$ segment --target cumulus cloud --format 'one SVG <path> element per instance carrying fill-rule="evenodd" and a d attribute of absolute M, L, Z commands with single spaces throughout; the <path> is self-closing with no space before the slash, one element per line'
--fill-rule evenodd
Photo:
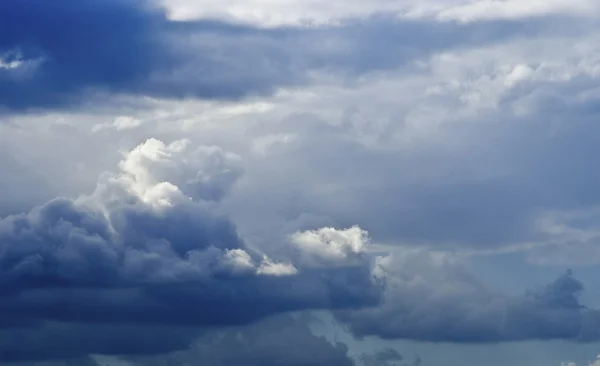
<path fill-rule="evenodd" d="M 420 250 L 411 250 L 389 257 L 380 257 L 379 274 L 386 277 L 386 291 L 382 305 L 355 311 L 338 311 L 335 316 L 348 325 L 351 331 L 358 336 L 376 336 L 389 339 L 407 339 L 436 342 L 476 343 L 558 339 L 582 342 L 596 341 L 600 339 L 600 310 L 586 307 L 578 300 L 584 286 L 569 271 L 542 289 L 531 291 L 521 297 L 506 296 L 489 289 L 446 254 L 428 252 Z"/>
<path fill-rule="evenodd" d="M 0 236 L 2 245 L 0 290 L 2 297 L 0 322 L 8 333 L 16 329 L 33 344 L 44 334 L 56 334 L 50 338 L 66 341 L 35 352 L 4 352 L 5 359 L 76 357 L 90 353 L 115 354 L 161 352 L 185 347 L 197 333 L 181 330 L 180 325 L 210 326 L 240 325 L 282 312 L 306 309 L 330 309 L 355 335 L 443 342 L 475 343 L 540 339 L 560 339 L 586 342 L 599 339 L 600 312 L 580 304 L 581 283 L 568 272 L 546 287 L 520 298 L 492 292 L 448 254 L 420 249 L 396 251 L 392 256 L 380 257 L 372 268 L 369 233 L 359 227 L 336 229 L 331 227 L 298 231 L 288 237 L 290 249 L 286 256 L 273 259 L 246 246 L 230 220 L 218 212 L 221 195 L 206 194 L 206 186 L 223 185 L 225 193 L 241 174 L 229 175 L 232 170 L 241 169 L 240 158 L 216 148 L 194 147 L 186 140 L 166 144 L 158 140 L 148 140 L 126 154 L 119 165 L 121 172 L 103 174 L 93 194 L 73 199 L 55 199 L 26 213 L 7 217 L 0 221 Z M 129 324 L 172 327 L 167 332 L 174 343 L 163 343 L 164 349 L 154 345 L 161 339 L 138 339 L 140 344 L 129 347 L 126 341 L 109 343 L 116 333 Z M 96 347 L 64 348 L 73 342 L 59 334 L 86 334 L 97 333 Z M 380 284 L 385 284 L 384 301 L 379 305 Z"/>
<path fill-rule="evenodd" d="M 297 232 L 291 236 L 290 240 L 296 247 L 308 265 L 317 265 L 330 266 L 338 264 L 348 264 L 354 259 L 363 259 L 367 249 L 370 239 L 367 232 L 356 226 L 345 230 L 339 230 L 332 228 L 324 228 L 312 231 Z"/>
<path fill-rule="evenodd" d="M 71 324 L 146 324 L 216 326 L 247 323 L 277 313 L 302 309 L 365 306 L 379 301 L 379 287 L 371 276 L 369 263 L 365 261 L 346 268 L 296 269 L 292 255 L 285 261 L 277 261 L 246 247 L 230 220 L 218 212 L 216 202 L 238 176 L 229 174 L 238 167 L 239 160 L 216 148 L 191 148 L 185 140 L 167 144 L 151 139 L 128 153 L 120 163 L 120 174 L 105 173 L 93 194 L 75 199 L 57 198 L 24 214 L 9 216 L 0 220 L 0 294 L 2 298 L 0 324 L 5 327 L 40 326 L 49 321 Z M 28 356 L 24 353 L 5 354 L 15 359 Z M 72 352 L 91 352 L 84 347 L 75 347 Z M 75 326 L 63 332 L 82 333 Z M 147 342 L 148 350 L 159 349 L 151 344 L 152 339 Z M 117 344 L 125 350 L 128 344 L 124 341 Z M 177 347 L 186 342 L 181 342 L 164 347 Z M 144 347 L 132 349 L 145 353 Z"/>
<path fill-rule="evenodd" d="M 196 200 L 218 201 L 222 199 L 230 188 L 239 178 L 244 173 L 240 157 L 232 153 L 224 151 L 218 147 L 211 147 L 203 146 L 192 148 L 189 140 L 180 140 L 167 145 L 157 139 L 150 139 L 126 154 L 126 158 L 120 163 L 121 170 L 133 178 L 131 185 L 141 196 L 147 188 L 167 181 L 175 185 L 187 196 Z"/>

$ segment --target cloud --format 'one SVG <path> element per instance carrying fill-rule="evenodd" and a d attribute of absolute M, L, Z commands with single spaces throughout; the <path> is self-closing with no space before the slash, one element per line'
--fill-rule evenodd
<path fill-rule="evenodd" d="M 314 335 L 310 328 L 310 321 L 304 317 L 296 317 L 287 315 L 270 318 L 255 324 L 243 327 L 213 331 L 198 339 L 189 350 L 158 357 L 137 359 L 133 358 L 127 360 L 133 365 L 143 365 L 154 366 L 172 364 L 191 364 L 201 361 L 210 366 L 269 366 L 274 365 L 313 366 L 319 365 L 350 366 L 355 364 L 348 355 L 348 348 L 342 343 L 331 344 L 326 339 Z"/>
<path fill-rule="evenodd" d="M 231 187 L 244 173 L 240 156 L 224 151 L 218 147 L 203 146 L 192 148 L 189 140 L 180 140 L 167 145 L 157 139 L 150 139 L 126 154 L 126 158 L 120 164 L 121 170 L 135 179 L 131 184 L 140 196 L 148 187 L 167 181 L 175 185 L 187 196 L 195 200 L 218 201 L 223 198 Z"/>
<path fill-rule="evenodd" d="M 290 239 L 293 244 L 297 247 L 307 265 L 331 267 L 337 264 L 348 264 L 352 259 L 360 261 L 363 260 L 370 240 L 367 232 L 356 226 L 346 230 L 339 230 L 332 228 L 323 228 L 318 230 L 298 232 L 292 235 Z"/>
<path fill-rule="evenodd" d="M 17 1 L 9 0 L 0 5 L 0 21 L 1 25 L 0 53 L 14 62 L 22 62 L 23 66 L 8 70 L 0 70 L 0 99 L 6 108 L 42 107 L 76 101 L 87 88 L 119 89 L 126 85 L 134 85 L 147 78 L 154 68 L 169 62 L 170 55 L 160 51 L 160 40 L 154 37 L 156 29 L 164 22 L 160 13 L 145 6 L 139 1 L 112 0 L 103 2 L 93 0 L 79 1 L 62 1 L 50 6 L 47 2 L 37 0 Z M 110 18 L 111 27 L 105 27 Z"/>
<path fill-rule="evenodd" d="M 260 0 L 245 1 L 239 0 L 232 0 L 216 3 L 209 1 L 165 0 L 161 2 L 168 8 L 170 18 L 184 20 L 203 18 L 228 20 L 253 24 L 264 27 L 291 25 L 312 26 L 322 24 L 335 24 L 350 18 L 365 18 L 378 14 L 389 14 L 399 18 L 415 18 L 430 17 L 436 20 L 469 22 L 496 19 L 505 19 L 526 18 L 556 14 L 588 15 L 599 9 L 593 1 L 585 0 L 568 1 L 564 0 L 532 0 L 525 3 L 517 0 L 500 1 L 488 0 L 430 0 L 426 1 L 394 0 L 390 1 L 380 0 L 367 2 L 334 0 L 326 4 L 313 0 L 286 0 L 275 2 Z"/>
<path fill-rule="evenodd" d="M 360 358 L 364 366 L 392 366 L 400 364 L 405 358 L 396 350 L 391 348 L 387 348 L 376 352 L 373 354 L 366 354 L 361 356 Z"/>
<path fill-rule="evenodd" d="M 22 362 L 12 362 L 1 364 L 4 366 L 66 366 L 74 366 L 78 365 L 85 366 L 106 366 L 106 364 L 100 364 L 90 357 L 82 357 L 82 358 L 66 360 L 54 361 L 43 361 L 35 362 L 37 361 L 30 362 L 26 361 Z M 127 366 L 125 365 L 114 365 L 117 366 Z"/>
<path fill-rule="evenodd" d="M 324 338 L 314 335 L 310 328 L 313 321 L 307 314 L 278 315 L 249 325 L 222 328 L 200 329 L 185 327 L 146 325 L 77 325 L 51 324 L 39 329 L 22 329 L 15 332 L 0 331 L 0 354 L 4 355 L 3 359 L 8 361 L 29 359 L 1 365 L 34 366 L 79 365 L 102 366 L 106 365 L 125 366 L 146 365 L 150 366 L 194 364 L 200 362 L 212 366 L 226 365 L 230 366 L 277 365 L 314 366 L 318 365 L 351 366 L 355 364 L 348 354 L 348 347 L 341 343 L 331 343 Z M 90 357 L 81 357 L 82 352 L 90 353 Z"/>
<path fill-rule="evenodd" d="M 142 123 L 141 121 L 135 118 L 128 116 L 119 116 L 110 123 L 97 124 L 92 128 L 92 132 L 98 132 L 104 129 L 113 128 L 117 130 L 117 131 L 121 131 L 130 129 L 134 129 L 140 126 Z"/>
<path fill-rule="evenodd" d="M 457 20 L 463 22 L 479 21 L 493 19 L 508 19 L 537 17 L 551 15 L 565 15 L 588 16 L 597 14 L 598 8 L 597 4 L 592 1 L 586 0 L 567 1 L 561 0 L 551 0 L 543 1 L 535 0 L 525 3 L 514 0 L 503 1 L 485 0 L 480 0 L 476 1 L 465 1 L 460 4 L 437 8 L 436 17 L 443 20 Z"/>
<path fill-rule="evenodd" d="M 116 95 L 128 94 L 161 97 L 176 97 L 195 96 L 211 99 L 216 98 L 235 99 L 246 95 L 270 92 L 274 86 L 294 81 L 294 75 L 283 75 L 273 63 L 270 68 L 254 68 L 255 74 L 245 76 L 243 70 L 251 70 L 243 64 L 258 63 L 252 54 L 239 52 L 233 57 L 225 55 L 227 45 L 219 46 L 219 34 L 232 43 L 231 33 L 244 34 L 246 29 L 212 22 L 199 22 L 195 32 L 184 31 L 185 26 L 170 22 L 160 8 L 145 0 L 73 1 L 62 1 L 51 6 L 40 0 L 15 1 L 9 0 L 0 4 L 0 56 L 5 67 L 0 68 L 0 105 L 9 110 L 40 109 L 71 106 Z M 206 35 L 196 47 L 187 39 L 193 34 Z M 244 60 L 232 64 L 236 57 Z M 221 51 L 222 56 L 215 55 Z"/>
<path fill-rule="evenodd" d="M 479 254 L 525 251 L 530 264 L 594 264 L 599 262 L 595 208 L 599 205 L 598 175 L 589 160 L 598 152 L 597 127 L 598 32 L 592 23 L 597 5 L 590 2 L 432 1 L 416 9 L 392 2 L 328 3 L 285 1 L 270 6 L 268 16 L 251 14 L 249 8 L 264 2 L 223 2 L 207 4 L 201 19 L 173 21 L 164 10 L 140 1 L 64 1 L 51 7 L 38 0 L 0 3 L 0 102 L 9 113 L 45 109 L 64 109 L 43 114 L 14 114 L 0 128 L 0 185 L 3 191 L 1 210 L 17 214 L 0 219 L 0 333 L 7 337 L 4 360 L 60 358 L 80 359 L 89 353 L 120 354 L 166 352 L 184 348 L 207 327 L 230 334 L 221 327 L 247 328 L 275 314 L 304 309 L 329 309 L 358 336 L 468 344 L 534 340 L 597 341 L 598 310 L 582 306 L 582 283 L 569 273 L 545 287 L 520 296 L 510 292 L 535 280 L 526 275 L 505 294 L 484 285 L 489 267 L 481 278 L 468 272 L 447 250 L 481 265 Z M 367 362 L 394 364 L 398 354 L 372 354 Z M 126 147 L 117 171 L 95 178 Z M 207 340 L 215 359 L 227 359 L 214 337 Z M 373 272 L 374 252 L 389 250 L 396 254 L 374 262 L 380 266 Z M 256 349 L 234 340 L 227 347 L 239 346 L 247 359 Z M 24 345 L 11 344 L 9 334 L 18 334 Z M 128 333 L 152 333 L 129 342 Z M 314 19 L 314 25 L 299 24 L 304 16 Z M 133 143 L 157 136 L 130 150 Z M 47 202 L 31 209 L 31 202 Z"/>
<path fill-rule="evenodd" d="M 598 356 L 598 358 L 594 361 L 591 362 L 587 365 L 592 366 L 596 366 L 600 365 L 600 356 Z M 578 365 L 574 362 L 563 362 L 562 361 L 561 366 L 576 366 Z"/>
<path fill-rule="evenodd" d="M 220 212 L 217 202 L 241 173 L 230 174 L 239 168 L 239 159 L 217 148 L 202 147 L 192 148 L 185 139 L 168 144 L 151 139 L 127 153 L 119 165 L 120 174 L 104 173 L 92 194 L 75 199 L 57 198 L 26 213 L 9 216 L 0 221 L 0 327 L 40 327 L 49 322 L 67 324 L 66 328 L 58 327 L 58 332 L 76 335 L 94 331 L 94 324 L 105 324 L 107 332 L 98 331 L 98 338 L 112 330 L 111 326 L 132 324 L 186 326 L 220 326 L 244 324 L 275 314 L 290 311 L 319 308 L 358 307 L 373 304 L 379 300 L 380 288 L 372 277 L 369 261 L 353 262 L 343 267 L 309 268 L 291 254 L 279 261 L 248 248 L 237 234 L 234 224 Z M 82 347 L 42 349 L 38 353 L 53 356 L 52 351 L 84 355 L 89 352 L 142 353 L 164 350 L 153 344 L 159 339 L 133 337 L 142 343 L 129 345 L 121 335 L 121 341 L 104 346 L 100 338 L 96 349 L 82 342 Z M 3 354 L 9 359 L 32 357 L 37 352 L 16 352 Z M 163 343 L 166 348 L 182 347 L 181 337 L 171 337 L 173 343 Z M 23 337 L 34 337 L 30 344 L 35 344 L 36 333 L 25 328 Z M 54 334 L 52 325 L 48 332 Z"/>
<path fill-rule="evenodd" d="M 305 85 L 319 78 L 321 74 L 356 75 L 401 67 L 438 50 L 521 36 L 531 32 L 502 21 L 487 25 L 443 23 L 420 19 L 395 19 L 388 16 L 359 17 L 349 20 L 338 26 L 261 28 L 248 25 L 234 25 L 222 20 L 202 19 L 182 22 L 168 19 L 166 11 L 149 0 L 63 1 L 52 6 L 41 0 L 6 0 L 0 6 L 0 107 L 9 112 L 99 105 L 124 96 L 137 96 L 164 99 L 181 99 L 238 100 L 246 97 L 270 95 L 285 87 Z M 419 33 L 418 39 L 410 35 Z"/>
<path fill-rule="evenodd" d="M 546 240 L 535 243 L 531 243 L 525 252 L 526 257 L 531 263 L 544 266 L 592 266 L 600 262 L 600 252 L 598 246 L 598 241 L 600 234 L 597 224 L 598 212 L 598 207 L 591 207 L 583 209 L 547 211 L 535 220 L 538 231 L 545 234 Z"/>
<path fill-rule="evenodd" d="M 122 355 L 138 354 L 157 355 L 187 348 L 194 340 L 202 334 L 201 330 L 189 327 L 180 327 L 153 325 L 73 324 L 49 322 L 37 327 L 9 329 L 0 329 L 0 360 L 7 363 L 20 362 L 28 362 L 32 363 L 49 361 L 66 362 L 76 364 L 83 364 L 98 365 L 93 360 L 86 358 L 89 354 Z"/>
<path fill-rule="evenodd" d="M 269 236 L 279 228 L 304 230 L 327 226 L 348 227 L 358 223 L 380 243 L 474 250 L 490 250 L 552 242 L 558 238 L 539 229 L 537 222 L 547 211 L 588 209 L 599 206 L 598 173 L 588 163 L 597 150 L 597 94 L 598 64 L 597 31 L 591 27 L 577 37 L 565 34 L 558 36 L 550 30 L 531 39 L 514 39 L 503 43 L 437 52 L 412 73 L 402 70 L 369 75 L 349 86 L 342 81 L 329 81 L 286 96 L 271 99 L 277 112 L 265 112 L 260 118 L 269 122 L 248 127 L 257 142 L 266 136 L 295 136 L 248 164 L 245 183 L 228 203 L 242 231 Z M 267 190 L 273 198 L 268 202 L 259 202 L 260 192 Z"/>
<path fill-rule="evenodd" d="M 386 278 L 386 292 L 382 305 L 353 311 L 343 311 L 335 312 L 338 319 L 348 325 L 352 333 L 358 336 L 376 336 L 387 339 L 407 339 L 431 342 L 474 343 L 489 343 L 534 340 L 564 340 L 580 342 L 591 342 L 600 340 L 600 310 L 586 307 L 580 303 L 579 297 L 584 286 L 568 272 L 541 289 L 529 292 L 521 297 L 503 295 L 490 290 L 444 253 L 430 253 L 420 250 L 409 250 L 390 257 L 380 257 L 380 275 Z"/>

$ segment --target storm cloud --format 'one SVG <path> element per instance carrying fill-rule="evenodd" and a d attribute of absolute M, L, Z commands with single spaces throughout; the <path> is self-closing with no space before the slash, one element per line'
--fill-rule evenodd
<path fill-rule="evenodd" d="M 269 28 L 230 23 L 223 20 L 199 20 L 173 21 L 158 3 L 145 0 L 64 0 L 50 4 L 41 0 L 7 0 L 0 3 L 0 106 L 7 111 L 41 110 L 82 105 L 93 105 L 120 96 L 143 96 L 156 98 L 181 99 L 237 100 L 245 97 L 272 94 L 282 87 L 307 84 L 313 73 L 332 73 L 338 75 L 355 75 L 407 66 L 434 51 L 532 34 L 549 27 L 545 21 L 525 28 L 505 19 L 486 24 L 433 23 L 420 20 L 403 20 L 374 15 L 369 21 L 347 20 L 338 26 L 298 27 L 285 26 Z"/>
<path fill-rule="evenodd" d="M 93 194 L 75 199 L 55 199 L 26 213 L 7 217 L 0 221 L 0 267 L 1 327 L 39 327 L 43 335 L 46 322 L 91 325 L 80 332 L 77 327 L 70 328 L 75 335 L 93 331 L 96 323 L 106 324 L 109 332 L 111 324 L 151 324 L 198 327 L 246 324 L 277 313 L 317 308 L 359 307 L 374 304 L 379 300 L 380 285 L 372 278 L 370 260 L 363 254 L 368 238 L 360 231 L 332 231 L 309 242 L 311 256 L 324 253 L 326 260 L 336 260 L 336 266 L 317 266 L 304 259 L 306 241 L 300 243 L 284 261 L 277 261 L 246 247 L 230 220 L 219 212 L 216 201 L 234 180 L 239 161 L 218 149 L 203 147 L 193 148 L 185 140 L 166 145 L 156 140 L 149 140 L 126 155 L 119 174 L 104 174 Z M 136 338 L 133 342 L 141 342 L 146 348 L 132 344 L 133 352 L 155 352 L 162 349 L 154 344 L 155 338 Z M 26 356 L 10 346 L 4 354 L 8 360 Z M 163 344 L 167 349 L 187 344 L 169 336 L 170 341 Z M 125 340 L 108 344 L 107 350 L 114 344 L 127 349 Z M 162 179 L 169 176 L 183 188 Z M 352 253 L 338 250 L 352 244 Z M 37 336 L 32 332 L 23 334 L 25 338 Z M 95 350 L 82 348 L 82 355 Z M 297 233 L 298 239 L 310 233 Z M 102 348 L 105 343 L 98 341 L 97 347 Z"/>

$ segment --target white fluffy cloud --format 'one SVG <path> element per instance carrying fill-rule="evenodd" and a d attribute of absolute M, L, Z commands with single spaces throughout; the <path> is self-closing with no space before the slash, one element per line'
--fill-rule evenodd
<path fill-rule="evenodd" d="M 334 228 L 323 228 L 312 231 L 297 232 L 291 236 L 290 240 L 299 250 L 299 252 L 308 265 L 322 265 L 326 266 L 347 264 L 361 258 L 366 252 L 370 239 L 367 232 L 356 226 L 343 230 L 338 230 Z"/>
<path fill-rule="evenodd" d="M 145 195 L 149 188 L 161 183 L 169 182 L 174 184 L 185 194 L 194 199 L 211 200 L 221 200 L 232 185 L 243 173 L 240 157 L 216 147 L 209 147 L 203 146 L 192 148 L 188 140 L 179 140 L 167 145 L 157 139 L 150 139 L 127 154 L 125 159 L 120 163 L 120 167 L 125 174 L 125 180 L 130 176 L 132 189 L 140 196 Z"/>

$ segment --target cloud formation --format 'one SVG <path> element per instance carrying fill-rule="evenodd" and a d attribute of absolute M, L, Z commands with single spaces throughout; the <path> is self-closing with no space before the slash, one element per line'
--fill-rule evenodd
<path fill-rule="evenodd" d="M 104 105 L 116 98 L 130 96 L 172 99 L 238 100 L 246 97 L 271 95 L 283 87 L 305 85 L 321 74 L 358 75 L 405 66 L 437 50 L 515 37 L 537 30 L 520 29 L 503 20 L 484 26 L 474 23 L 436 22 L 420 19 L 397 19 L 387 16 L 348 20 L 339 25 L 324 25 L 312 28 L 300 27 L 279 27 L 267 29 L 250 25 L 228 23 L 226 19 L 200 19 L 181 21 L 170 20 L 166 10 L 150 0 L 64 1 L 50 6 L 43 0 L 6 0 L 0 6 L 0 108 L 7 112 Z M 418 39 L 411 34 L 419 34 Z"/>
<path fill-rule="evenodd" d="M 240 173 L 239 159 L 219 149 L 205 147 L 191 148 L 186 140 L 167 145 L 157 140 L 148 140 L 127 154 L 121 162 L 119 174 L 105 173 L 93 194 L 75 199 L 58 198 L 23 214 L 10 216 L 0 220 L 0 286 L 1 308 L 0 327 L 43 326 L 47 322 L 74 324 L 106 324 L 109 332 L 111 324 L 151 324 L 201 326 L 219 326 L 243 324 L 282 312 L 317 308 L 358 307 L 378 302 L 380 289 L 372 277 L 369 260 L 349 262 L 343 267 L 312 268 L 290 257 L 283 261 L 277 261 L 246 247 L 230 220 L 218 212 L 217 202 Z M 160 351 L 151 337 L 143 346 L 132 345 L 130 352 Z M 102 348 L 105 342 L 97 341 L 102 352 L 126 351 L 126 341 Z M 28 356 L 15 350 L 4 357 L 12 359 Z M 164 348 L 179 347 L 185 344 L 172 337 L 174 344 L 164 343 Z M 77 327 L 67 329 L 65 333 L 82 334 Z M 92 347 L 83 347 L 82 352 L 100 352 Z M 83 327 L 82 332 L 93 331 L 94 327 Z M 60 354 L 62 347 L 52 347 Z M 49 325 L 50 335 L 56 329 Z"/>
<path fill-rule="evenodd" d="M 595 0 L 501 1 L 473 0 L 378 1 L 212 1 L 64 0 L 50 6 L 42 0 L 0 0 L 0 362 L 67 361 L 76 364 L 103 362 L 97 353 L 119 362 L 179 364 L 202 356 L 219 363 L 349 364 L 349 355 L 365 355 L 354 362 L 377 365 L 411 364 L 410 349 L 435 350 L 440 352 L 482 354 L 490 350 L 506 355 L 490 362 L 516 364 L 523 348 L 533 353 L 549 344 L 580 350 L 600 341 L 597 279 L 600 193 L 595 159 L 598 149 L 599 6 Z M 359 339 L 343 334 L 350 348 L 313 337 L 306 324 L 272 316 L 311 309 L 325 310 Z M 572 360 L 579 364 L 590 356 L 551 354 L 536 360 Z M 402 355 L 392 348 L 372 353 L 382 345 L 402 346 Z M 544 287 L 539 284 L 564 271 L 564 275 Z M 177 352 L 158 358 L 136 357 Z"/>
<path fill-rule="evenodd" d="M 587 210 L 599 205 L 598 174 L 588 163 L 597 150 L 597 95 L 598 65 L 597 32 L 587 24 L 579 36 L 563 33 L 558 38 L 550 30 L 531 39 L 519 39 L 476 47 L 439 52 L 424 61 L 418 71 L 375 74 L 350 87 L 343 85 L 322 85 L 311 88 L 312 98 L 299 93 L 297 97 L 273 102 L 280 117 L 282 108 L 289 112 L 276 123 L 256 126 L 257 142 L 262 136 L 292 136 L 257 161 L 247 174 L 270 178 L 265 181 L 254 177 L 255 186 L 246 185 L 245 204 L 267 185 L 275 197 L 285 197 L 270 206 L 263 204 L 264 215 L 282 212 L 293 219 L 282 222 L 293 226 L 296 219 L 311 217 L 315 226 L 347 226 L 359 224 L 381 242 L 392 245 L 401 244 L 488 250 L 554 241 L 558 236 L 540 229 L 537 223 L 549 211 Z M 261 225 L 258 219 L 250 218 L 252 231 Z M 272 214 L 268 222 L 277 220 L 284 215 Z M 244 208 L 242 203 L 236 210 L 240 213 Z M 264 113 L 265 119 L 276 113 Z"/>
<path fill-rule="evenodd" d="M 376 336 L 389 339 L 407 339 L 434 342 L 479 343 L 533 340 L 567 340 L 581 342 L 591 342 L 600 340 L 600 310 L 586 307 L 579 300 L 584 285 L 569 272 L 564 274 L 540 290 L 531 291 L 521 297 L 508 296 L 493 292 L 444 253 L 434 254 L 418 250 L 410 250 L 391 257 L 382 258 L 379 266 L 380 275 L 386 277 L 386 294 L 382 305 L 353 311 L 336 311 L 337 318 L 347 324 L 352 332 L 358 336 Z"/>
<path fill-rule="evenodd" d="M 463 22 L 469 22 L 496 19 L 505 19 L 526 18 L 556 14 L 590 15 L 598 10 L 597 4 L 589 0 L 568 1 L 564 0 L 532 0 L 526 3 L 515 0 L 500 1 L 486 0 L 428 0 L 424 1 L 396 0 L 389 1 L 383 0 L 366 2 L 334 0 L 324 4 L 315 0 L 285 0 L 274 3 L 263 0 L 244 1 L 240 0 L 232 0 L 216 3 L 206 0 L 201 1 L 179 0 L 164 0 L 163 3 L 168 10 L 171 18 L 180 19 L 212 18 L 225 19 L 271 27 L 281 25 L 307 25 L 337 23 L 345 19 L 367 17 L 377 14 L 388 14 L 401 18 L 431 18 L 441 20 L 457 20 Z"/>
<path fill-rule="evenodd" d="M 303 262 L 310 266 L 317 266 L 330 267 L 338 265 L 347 265 L 352 261 L 358 262 L 363 261 L 365 256 L 370 239 L 367 232 L 356 226 L 346 230 L 338 230 L 334 228 L 324 228 L 312 231 L 297 232 L 291 236 L 291 241 L 298 249 L 299 254 L 303 257 Z"/>
<path fill-rule="evenodd" d="M 399 365 L 405 358 L 396 350 L 391 348 L 387 348 L 376 352 L 373 354 L 366 354 L 361 356 L 360 358 L 364 366 L 392 366 Z"/>
<path fill-rule="evenodd" d="M 56 362 L 67 362 L 74 365 L 84 364 L 97 365 L 92 359 L 88 359 L 88 355 L 94 354 L 115 355 L 130 355 L 135 354 L 158 355 L 186 348 L 198 337 L 203 333 L 199 329 L 188 327 L 179 327 L 156 325 L 144 325 L 136 324 L 132 325 L 98 324 L 73 324 L 50 322 L 39 326 L 31 327 L 0 329 L 0 362 L 10 364 L 17 363 L 34 364 L 51 361 Z"/>
<path fill-rule="evenodd" d="M 240 328 L 217 330 L 199 338 L 189 350 L 178 352 L 160 357 L 144 358 L 140 359 L 132 358 L 127 360 L 133 365 L 145 365 L 152 366 L 195 363 L 201 360 L 205 364 L 212 366 L 277 366 L 281 365 L 304 366 L 329 365 L 334 366 L 351 366 L 355 364 L 348 354 L 348 348 L 342 343 L 332 344 L 325 339 L 314 335 L 310 328 L 310 320 L 303 316 L 287 316 L 274 317 L 258 323 Z"/>
<path fill-rule="evenodd" d="M 55 341 L 32 352 L 7 343 L 4 360 L 75 358 L 92 353 L 115 354 L 155 354 L 186 348 L 203 327 L 241 326 L 276 314 L 299 310 L 328 309 L 357 336 L 373 336 L 438 342 L 481 343 L 541 339 L 557 339 L 584 342 L 600 340 L 600 311 L 582 306 L 578 298 L 584 286 L 568 272 L 543 289 L 519 298 L 493 293 L 446 254 L 414 249 L 375 258 L 369 251 L 371 237 L 360 227 L 301 230 L 293 233 L 274 259 L 245 245 L 232 222 L 221 212 L 220 202 L 243 173 L 243 164 L 239 157 L 215 147 L 195 147 L 186 139 L 167 144 L 152 138 L 124 155 L 118 174 L 104 173 L 93 193 L 75 199 L 57 198 L 26 213 L 3 218 L 0 222 L 1 257 L 0 308 L 2 331 L 17 334 L 33 346 L 48 336 Z M 163 327 L 165 331 L 148 330 L 149 338 L 134 337 L 137 343 L 127 343 L 127 331 L 138 332 L 145 327 Z M 80 344 L 68 337 L 89 334 L 95 336 Z M 161 340 L 168 334 L 169 342 Z"/>
<path fill-rule="evenodd" d="M 257 67 L 252 74 L 245 72 L 251 70 L 243 63 L 256 64 L 260 61 L 251 54 L 239 52 L 231 56 L 215 54 L 228 51 L 226 46 L 214 48 L 211 42 L 221 43 L 217 35 L 223 35 L 223 40 L 232 40 L 231 34 L 243 34 L 246 29 L 213 22 L 197 22 L 195 32 L 186 31 L 185 25 L 169 21 L 162 10 L 150 1 L 141 0 L 77 1 L 63 1 L 50 5 L 44 1 L 34 0 L 20 1 L 11 0 L 0 3 L 0 57 L 2 61 L 0 69 L 0 106 L 9 110 L 38 109 L 66 107 L 118 95 L 128 94 L 158 97 L 175 97 L 196 96 L 210 99 L 215 98 L 233 99 L 250 94 L 260 94 L 271 91 L 274 86 L 294 81 L 294 75 L 284 74 L 277 67 L 263 68 L 261 73 Z M 223 72 L 238 76 L 226 82 Z M 200 34 L 199 43 L 187 38 L 195 34 Z"/>

